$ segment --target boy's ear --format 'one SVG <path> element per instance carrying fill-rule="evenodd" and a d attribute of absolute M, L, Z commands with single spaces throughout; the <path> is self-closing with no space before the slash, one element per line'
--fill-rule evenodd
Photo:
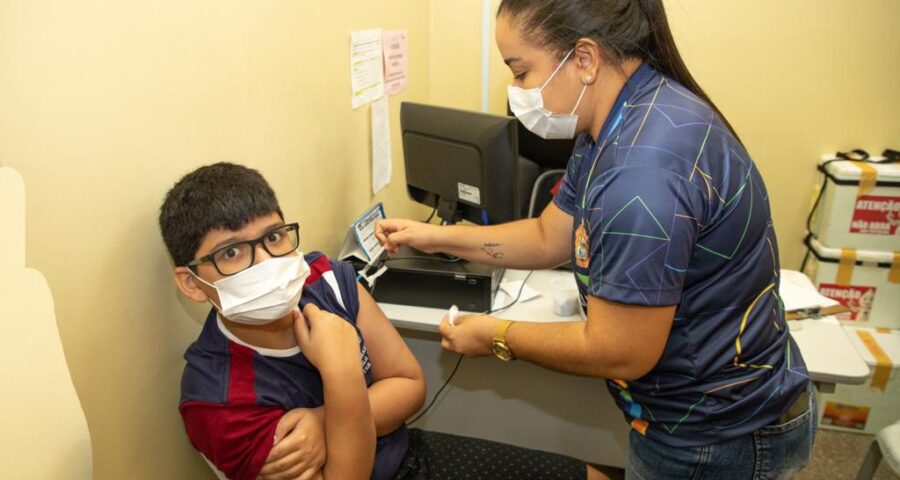
<path fill-rule="evenodd" d="M 181 266 L 174 268 L 174 280 L 180 291 L 186 296 L 192 300 L 199 303 L 204 303 L 208 301 L 208 295 L 199 287 L 198 282 L 188 267 Z"/>

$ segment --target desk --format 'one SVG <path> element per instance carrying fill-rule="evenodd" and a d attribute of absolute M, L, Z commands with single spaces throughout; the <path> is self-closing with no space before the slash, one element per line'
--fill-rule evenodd
<path fill-rule="evenodd" d="M 571 272 L 559 270 L 539 270 L 534 272 L 528 280 L 527 285 L 543 294 L 539 297 L 525 302 L 517 303 L 505 311 L 493 314 L 506 319 L 545 322 L 573 321 L 583 319 L 578 315 L 567 317 L 556 316 L 553 312 L 551 293 L 552 289 L 551 282 L 557 278 L 570 278 L 574 287 L 575 281 Z M 381 308 L 394 325 L 399 328 L 429 332 L 437 332 L 439 323 L 448 310 L 402 305 L 380 303 Z M 504 282 L 524 280 L 529 271 L 516 270 L 507 270 L 503 278 Z"/>
<path fill-rule="evenodd" d="M 512 444 L 570 455 L 591 462 L 624 468 L 627 456 L 629 429 L 602 380 L 553 372 L 522 361 L 503 363 L 492 357 L 464 359 L 456 376 L 429 413 L 415 425 L 431 430 L 490 439 Z M 796 321 L 800 328 L 791 330 L 802 352 L 812 379 L 822 388 L 833 390 L 834 383 L 863 383 L 870 372 L 835 319 Z M 441 350 L 437 328 L 447 310 L 380 303 L 381 308 L 397 327 L 422 366 L 429 389 L 428 402 L 452 370 L 458 355 Z M 543 270 L 533 272 L 527 285 L 543 293 L 540 297 L 514 306 L 496 316 L 509 319 L 552 322 L 580 320 L 580 316 L 558 317 L 552 312 L 551 281 L 561 277 L 573 279 L 571 272 Z M 524 280 L 528 271 L 507 270 L 504 281 Z"/>
<path fill-rule="evenodd" d="M 788 322 L 792 334 L 802 353 L 811 377 L 821 392 L 834 393 L 836 383 L 853 384 L 863 384 L 871 373 L 869 367 L 859 355 L 838 320 L 833 317 L 825 317 L 820 319 L 797 320 Z"/>

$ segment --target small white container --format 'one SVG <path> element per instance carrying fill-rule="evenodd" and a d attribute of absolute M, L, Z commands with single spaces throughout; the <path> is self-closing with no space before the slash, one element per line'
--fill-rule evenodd
<path fill-rule="evenodd" d="M 834 161 L 834 156 L 824 156 L 818 170 L 825 176 L 824 192 L 815 213 L 811 226 L 813 234 L 826 246 L 882 251 L 900 250 L 900 163 L 865 163 L 842 160 Z M 863 168 L 872 168 L 877 175 L 873 190 L 860 192 L 860 181 L 863 176 Z"/>
<path fill-rule="evenodd" d="M 811 250 L 811 255 L 805 271 L 821 294 L 836 300 L 852 311 L 836 316 L 843 323 L 857 326 L 884 327 L 892 329 L 900 329 L 900 266 L 895 265 L 894 252 L 855 250 L 855 262 L 848 262 L 842 270 L 841 261 L 842 249 L 826 247 L 813 236 L 806 240 Z"/>
<path fill-rule="evenodd" d="M 870 376 L 865 383 L 858 385 L 838 384 L 834 393 L 828 394 L 820 393 L 818 399 L 820 426 L 824 428 L 860 433 L 875 434 L 884 427 L 900 420 L 900 379 L 897 374 L 900 363 L 900 332 L 891 330 L 862 327 L 846 327 L 846 333 L 860 355 L 870 367 Z M 873 350 L 883 355 L 880 363 Z"/>
<path fill-rule="evenodd" d="M 575 315 L 580 307 L 579 296 L 577 286 L 572 277 L 567 277 L 563 278 L 557 278 L 552 281 L 553 297 L 553 310 L 556 315 L 564 317 Z"/>

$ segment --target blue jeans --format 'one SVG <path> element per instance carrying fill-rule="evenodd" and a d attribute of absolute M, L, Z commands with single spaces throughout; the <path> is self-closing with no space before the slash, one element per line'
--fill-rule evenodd
<path fill-rule="evenodd" d="M 763 480 L 788 478 L 807 465 L 811 456 L 817 421 L 817 413 L 814 389 L 809 396 L 809 407 L 807 411 L 784 423 L 766 426 L 748 435 L 715 444 L 690 448 L 671 447 L 645 437 L 632 430 L 630 434 L 630 446 L 626 480 L 687 479 Z"/>

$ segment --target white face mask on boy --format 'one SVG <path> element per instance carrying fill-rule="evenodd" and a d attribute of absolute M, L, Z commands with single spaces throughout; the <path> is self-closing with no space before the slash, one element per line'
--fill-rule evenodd
<path fill-rule="evenodd" d="M 285 317 L 293 309 L 297 307 L 306 280 L 310 274 L 310 269 L 301 251 L 300 255 L 271 258 L 235 274 L 210 283 L 204 280 L 191 271 L 195 278 L 217 291 L 221 305 L 216 305 L 210 298 L 211 302 L 227 320 L 248 325 L 263 325 Z"/>
<path fill-rule="evenodd" d="M 575 114 L 587 88 L 587 84 L 584 85 L 575 106 L 570 114 L 560 114 L 556 115 L 544 108 L 544 102 L 541 92 L 555 76 L 573 53 L 574 49 L 569 51 L 551 75 L 539 88 L 524 89 L 513 85 L 508 85 L 508 97 L 511 110 L 528 130 L 545 139 L 572 139 L 575 134 L 578 118 Z"/>

